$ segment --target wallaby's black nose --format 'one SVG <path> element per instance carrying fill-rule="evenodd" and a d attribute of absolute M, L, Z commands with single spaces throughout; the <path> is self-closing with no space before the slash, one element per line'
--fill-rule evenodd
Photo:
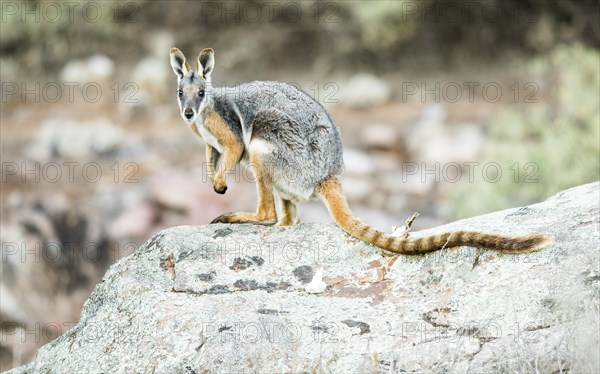
<path fill-rule="evenodd" d="M 187 119 L 191 119 L 193 117 L 194 113 L 192 109 L 188 108 L 184 110 L 184 115 Z"/>

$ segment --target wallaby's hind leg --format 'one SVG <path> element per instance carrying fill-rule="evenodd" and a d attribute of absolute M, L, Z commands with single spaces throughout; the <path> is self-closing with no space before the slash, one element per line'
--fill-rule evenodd
<path fill-rule="evenodd" d="M 300 223 L 300 220 L 298 216 L 296 204 L 289 200 L 281 199 L 281 210 L 282 216 L 277 224 L 279 226 L 289 226 L 294 225 Z"/>
<path fill-rule="evenodd" d="M 245 223 L 268 224 L 274 224 L 278 221 L 275 207 L 272 187 L 269 175 L 267 174 L 267 170 L 261 158 L 259 153 L 251 153 L 249 157 L 250 163 L 256 178 L 258 190 L 258 208 L 256 213 L 248 213 L 244 212 L 228 213 L 222 215 L 214 219 L 211 223 Z"/>

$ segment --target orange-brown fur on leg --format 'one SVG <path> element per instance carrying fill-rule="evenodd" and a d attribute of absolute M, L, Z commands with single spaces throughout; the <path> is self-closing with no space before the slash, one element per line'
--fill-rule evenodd
<path fill-rule="evenodd" d="M 340 182 L 337 177 L 330 177 L 318 187 L 317 191 L 323 198 L 332 216 L 339 226 L 352 236 L 381 248 L 395 253 L 406 254 L 421 254 L 451 247 L 466 246 L 495 250 L 506 253 L 524 253 L 538 250 L 548 242 L 548 238 L 542 235 L 534 235 L 523 237 L 511 237 L 467 231 L 460 231 L 444 233 L 422 238 L 407 238 L 386 234 L 364 223 L 351 212 L 342 191 Z"/>
<path fill-rule="evenodd" d="M 281 199 L 281 210 L 282 216 L 277 224 L 277 225 L 282 226 L 289 226 L 297 224 L 300 222 L 297 212 L 296 204 L 289 200 Z"/>
<path fill-rule="evenodd" d="M 225 177 L 227 172 L 233 170 L 242 157 L 244 149 L 243 145 L 222 119 L 216 112 L 210 112 L 205 119 L 205 124 L 207 128 L 221 143 L 224 147 L 224 151 L 220 162 L 214 175 L 213 184 L 214 190 L 218 193 L 225 193 L 227 186 Z"/>
<path fill-rule="evenodd" d="M 258 208 L 256 213 L 236 212 L 238 213 L 226 213 L 216 218 L 212 223 L 250 223 L 273 224 L 277 222 L 277 217 L 271 182 L 265 170 L 267 170 L 258 153 L 250 153 L 249 161 L 255 175 L 258 189 Z"/>

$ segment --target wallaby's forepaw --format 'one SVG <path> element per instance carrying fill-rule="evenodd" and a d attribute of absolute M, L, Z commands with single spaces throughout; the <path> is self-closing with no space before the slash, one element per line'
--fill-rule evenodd
<path fill-rule="evenodd" d="M 227 190 L 227 185 L 224 185 L 218 186 L 215 184 L 214 186 L 213 184 L 214 191 L 219 194 L 225 194 L 225 193 Z"/>
<path fill-rule="evenodd" d="M 211 224 L 220 223 L 248 223 L 266 225 L 272 225 L 276 223 L 276 217 L 271 218 L 267 218 L 259 217 L 256 214 L 239 212 L 237 213 L 225 213 L 211 221 Z"/>
<path fill-rule="evenodd" d="M 224 178 L 223 178 L 218 175 L 217 175 L 212 182 L 213 184 L 214 191 L 219 194 L 224 194 L 227 190 L 227 184 Z"/>

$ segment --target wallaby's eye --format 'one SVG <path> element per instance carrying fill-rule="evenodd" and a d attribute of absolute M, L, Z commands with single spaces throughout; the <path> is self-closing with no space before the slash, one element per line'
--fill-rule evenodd
<path fill-rule="evenodd" d="M 178 90 L 177 92 L 179 97 L 182 97 L 183 95 L 183 91 L 182 90 Z"/>
<path fill-rule="evenodd" d="M 203 97 L 205 95 L 205 91 L 204 90 L 200 90 L 198 94 L 198 96 Z"/>

